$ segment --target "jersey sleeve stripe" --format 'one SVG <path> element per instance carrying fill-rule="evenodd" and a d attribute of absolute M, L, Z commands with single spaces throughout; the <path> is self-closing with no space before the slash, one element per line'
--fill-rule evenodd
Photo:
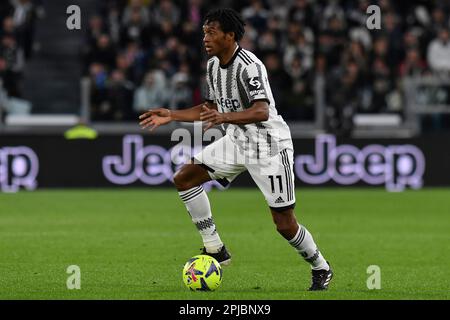
<path fill-rule="evenodd" d="M 261 66 L 260 64 L 256 64 L 257 69 L 259 78 L 260 80 L 262 85 L 262 89 L 264 93 L 264 96 L 267 97 L 267 93 L 265 85 L 265 77 L 264 79 L 262 71 Z M 270 102 L 269 103 L 270 105 Z"/>
<path fill-rule="evenodd" d="M 254 62 L 252 58 L 251 60 L 251 58 L 245 51 L 241 51 L 242 55 L 243 55 L 251 62 L 249 63 L 253 63 Z"/>
<path fill-rule="evenodd" d="M 242 104 L 242 106 L 245 110 L 246 109 L 250 107 L 250 102 L 247 96 L 247 94 L 244 86 L 242 82 L 241 77 L 242 65 L 240 64 L 237 69 L 237 84 L 239 96 Z"/>
<path fill-rule="evenodd" d="M 246 57 L 241 53 L 242 51 L 238 54 L 239 56 L 247 66 L 248 65 L 251 63 L 248 59 L 247 57 Z"/>
<path fill-rule="evenodd" d="M 231 97 L 232 95 L 232 86 L 233 76 L 235 65 L 236 64 L 232 64 L 227 70 L 226 79 L 226 89 L 227 97 Z"/>
<path fill-rule="evenodd" d="M 208 99 L 213 99 L 214 95 L 213 78 L 213 73 L 214 60 L 208 65 L 208 69 L 207 72 L 209 81 L 208 88 Z"/>
<path fill-rule="evenodd" d="M 222 79 L 221 72 L 220 68 L 217 68 L 217 80 L 218 92 L 219 98 L 217 99 L 220 99 L 220 97 L 223 97 L 222 84 Z M 224 111 L 221 104 L 219 103 L 217 104 L 221 107 L 222 111 Z"/>

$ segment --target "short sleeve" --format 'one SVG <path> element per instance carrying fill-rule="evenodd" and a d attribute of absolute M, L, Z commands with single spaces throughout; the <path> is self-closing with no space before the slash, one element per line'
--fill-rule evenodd
<path fill-rule="evenodd" d="M 252 102 L 256 100 L 265 100 L 269 102 L 268 94 L 266 90 L 267 76 L 263 71 L 262 66 L 256 63 L 252 63 L 247 65 L 242 72 L 242 81 L 247 95 L 248 101 Z"/>

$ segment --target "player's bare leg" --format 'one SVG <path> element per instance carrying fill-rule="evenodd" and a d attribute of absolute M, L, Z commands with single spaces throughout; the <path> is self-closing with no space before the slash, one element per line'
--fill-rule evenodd
<path fill-rule="evenodd" d="M 279 212 L 271 209 L 272 217 L 275 224 L 278 232 L 288 241 L 294 238 L 299 228 L 293 209 L 288 209 L 284 211 Z"/>
<path fill-rule="evenodd" d="M 306 261 L 310 263 L 312 270 L 312 283 L 310 290 L 326 290 L 333 274 L 328 263 L 322 255 L 314 241 L 312 236 L 306 228 L 298 223 L 293 209 L 288 209 L 281 211 L 277 211 L 271 208 L 272 217 L 278 231 L 297 251 Z"/>
<path fill-rule="evenodd" d="M 190 163 L 191 164 L 185 164 L 181 169 L 176 172 L 173 179 L 175 186 L 179 192 L 185 191 L 202 185 L 204 183 L 211 180 L 211 178 L 208 173 L 206 169 L 199 165 Z"/>
<path fill-rule="evenodd" d="M 220 263 L 224 265 L 228 264 L 232 260 L 220 238 L 213 220 L 209 201 L 208 197 L 202 186 L 203 183 L 212 180 L 207 171 L 200 165 L 191 163 L 185 165 L 178 171 L 174 174 L 174 183 L 178 191 L 180 196 L 186 207 L 203 240 L 204 248 L 203 253 L 210 255 L 215 258 Z"/>

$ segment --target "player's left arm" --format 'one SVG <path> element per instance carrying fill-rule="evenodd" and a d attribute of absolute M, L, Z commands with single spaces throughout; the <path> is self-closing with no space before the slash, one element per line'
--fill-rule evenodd
<path fill-rule="evenodd" d="M 267 121 L 269 117 L 269 106 L 266 100 L 257 100 L 252 103 L 251 107 L 243 111 L 237 112 L 224 113 L 220 113 L 215 109 L 211 109 L 204 107 L 200 115 L 200 120 L 208 123 L 205 128 L 206 130 L 216 125 L 225 123 L 234 124 L 239 124 L 243 125 L 253 123 L 264 121 Z"/>

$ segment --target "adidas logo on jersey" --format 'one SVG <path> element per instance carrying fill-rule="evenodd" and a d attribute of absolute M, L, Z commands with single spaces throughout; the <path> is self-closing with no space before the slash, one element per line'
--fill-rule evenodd
<path fill-rule="evenodd" d="M 279 204 L 277 203 L 285 203 L 285 202 L 282 198 L 281 196 L 277 198 L 275 202 L 275 203 Z"/>

